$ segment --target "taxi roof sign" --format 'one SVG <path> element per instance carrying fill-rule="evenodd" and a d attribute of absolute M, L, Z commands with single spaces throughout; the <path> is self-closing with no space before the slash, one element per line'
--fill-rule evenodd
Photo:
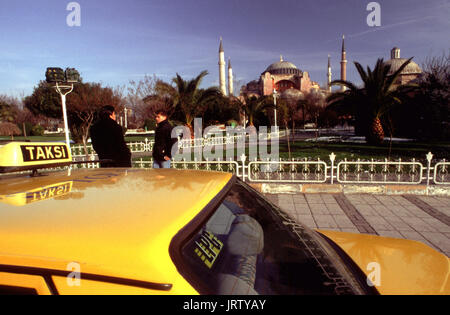
<path fill-rule="evenodd" d="M 69 165 L 72 163 L 72 158 L 70 150 L 65 143 L 55 142 L 12 142 L 0 147 L 0 173 L 13 172 L 55 167 Z"/>

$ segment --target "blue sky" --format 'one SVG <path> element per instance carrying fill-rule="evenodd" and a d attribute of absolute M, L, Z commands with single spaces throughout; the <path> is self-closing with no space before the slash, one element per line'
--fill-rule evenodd
<path fill-rule="evenodd" d="M 223 38 L 226 59 L 231 58 L 235 78 L 243 84 L 256 79 L 272 63 L 278 61 L 281 55 L 302 70 L 309 72 L 312 79 L 322 85 L 326 82 L 327 55 L 331 55 L 333 79 L 339 79 L 341 36 L 345 33 L 348 64 L 347 79 L 359 83 L 353 60 L 372 67 L 380 56 L 388 60 L 391 47 L 400 46 L 402 57 L 412 57 L 420 65 L 427 56 L 441 55 L 450 50 L 450 0 L 378 0 L 381 7 L 381 27 L 369 27 L 366 22 L 368 0 L 221 0 L 78 0 L 81 10 L 81 26 L 69 27 L 65 21 L 70 12 L 66 10 L 69 0 L 24 0 L 14 1 L 0 0 L 0 93 L 15 96 L 28 95 L 45 75 L 46 67 L 77 67 L 85 81 L 102 83 L 112 87 L 127 85 L 130 80 L 139 80 L 145 75 L 155 75 L 167 82 L 178 73 L 187 79 L 196 76 L 203 70 L 210 72 L 203 82 L 203 87 L 218 85 L 218 56 L 219 36 Z"/>

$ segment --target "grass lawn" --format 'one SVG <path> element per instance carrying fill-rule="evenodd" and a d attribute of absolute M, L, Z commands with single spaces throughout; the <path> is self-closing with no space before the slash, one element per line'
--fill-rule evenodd
<path fill-rule="evenodd" d="M 44 136 L 30 136 L 26 137 L 22 136 L 14 136 L 13 140 L 16 141 L 21 141 L 42 142 L 63 141 L 65 140 L 65 136 L 55 135 L 46 135 Z M 0 136 L 0 141 L 12 141 L 11 137 L 5 136 Z"/>
<path fill-rule="evenodd" d="M 145 139 L 148 139 L 148 141 L 153 141 L 154 139 L 154 135 L 147 135 L 143 136 L 133 135 L 134 136 L 128 135 L 130 136 L 126 136 L 125 139 L 128 142 L 145 142 Z"/>
<path fill-rule="evenodd" d="M 291 144 L 291 157 L 296 158 L 310 158 L 328 161 L 330 153 L 335 153 L 337 162 L 346 158 L 349 160 L 356 160 L 359 158 L 362 160 L 383 160 L 387 158 L 390 160 L 397 160 L 400 158 L 408 162 L 414 158 L 417 160 L 426 160 L 426 156 L 428 152 L 432 152 L 435 159 L 450 159 L 450 142 L 402 142 L 392 143 L 392 146 L 388 143 L 378 146 L 366 144 L 350 143 L 314 143 L 303 141 L 297 141 Z M 287 142 L 280 144 L 280 156 L 283 158 L 289 158 Z"/>

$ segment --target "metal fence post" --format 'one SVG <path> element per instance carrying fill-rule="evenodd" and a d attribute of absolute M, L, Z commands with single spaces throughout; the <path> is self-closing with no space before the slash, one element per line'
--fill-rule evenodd
<path fill-rule="evenodd" d="M 430 178 L 431 166 L 431 162 L 433 158 L 433 155 L 430 151 L 426 156 L 428 162 L 427 173 L 427 196 L 428 194 Z"/>
<path fill-rule="evenodd" d="M 334 182 L 334 164 L 336 156 L 333 151 L 329 156 L 330 157 L 331 165 L 331 184 L 335 183 Z"/>
<path fill-rule="evenodd" d="M 242 169 L 242 178 L 243 176 L 242 180 L 245 182 L 246 175 L 245 172 L 246 164 L 245 166 L 246 159 L 246 155 L 244 154 L 241 155 Z"/>

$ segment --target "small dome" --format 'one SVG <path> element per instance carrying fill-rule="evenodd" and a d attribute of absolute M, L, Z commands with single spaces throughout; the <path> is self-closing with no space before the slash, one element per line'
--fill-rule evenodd
<path fill-rule="evenodd" d="M 385 62 L 386 65 L 390 65 L 391 68 L 388 74 L 391 75 L 396 72 L 407 59 L 403 58 L 394 58 L 396 59 L 392 59 Z M 420 68 L 418 64 L 413 61 L 411 61 L 404 69 L 401 73 L 402 74 L 418 74 L 422 73 L 422 69 Z"/>

